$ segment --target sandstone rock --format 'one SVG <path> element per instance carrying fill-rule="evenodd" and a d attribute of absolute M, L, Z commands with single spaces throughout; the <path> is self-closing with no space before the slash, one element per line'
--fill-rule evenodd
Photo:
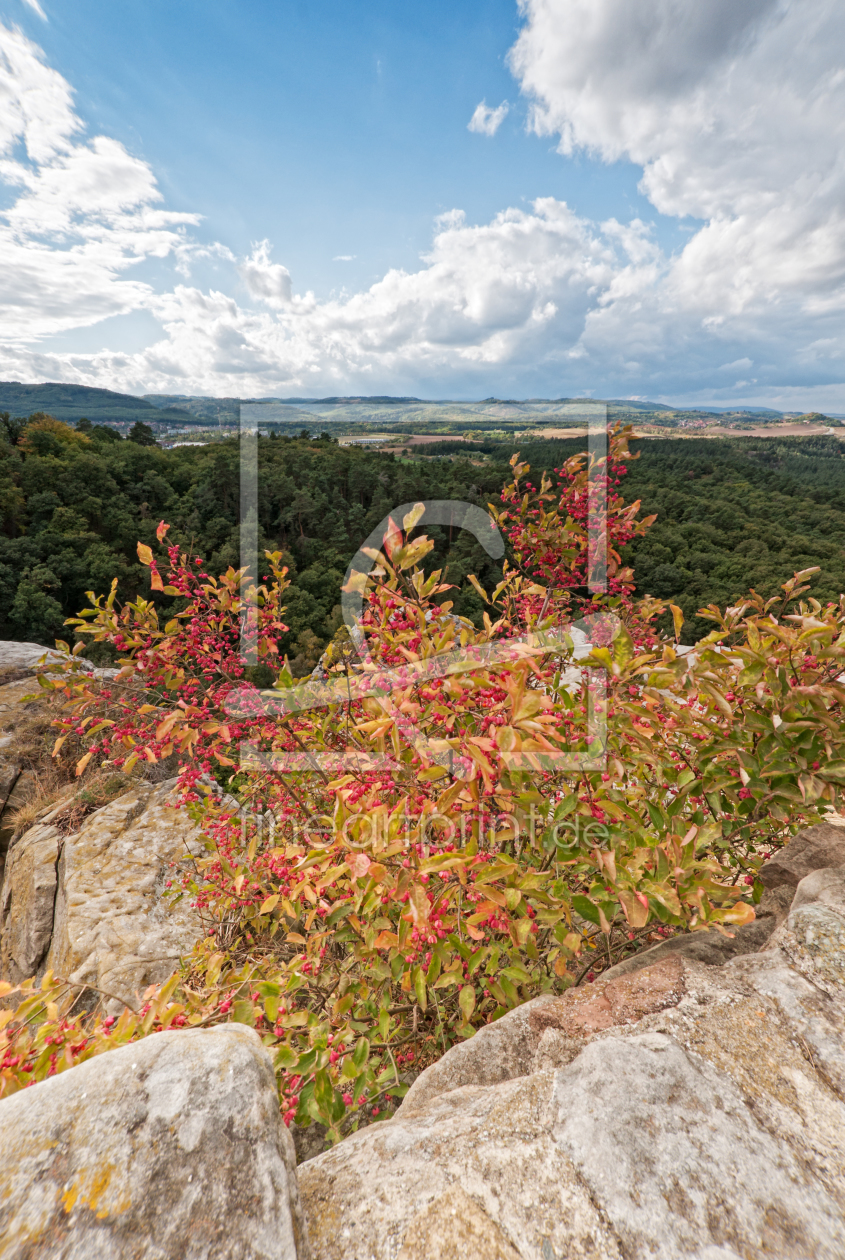
<path fill-rule="evenodd" d="M 537 1053 L 546 1030 L 560 1030 L 569 1046 L 569 1058 L 574 1057 L 588 1035 L 596 1031 L 637 1021 L 643 1016 L 676 1004 L 684 993 L 683 968 L 679 958 L 670 957 L 637 974 L 604 983 L 602 978 L 594 984 L 568 991 L 563 997 L 544 996 L 524 1004 L 476 1033 L 472 1038 L 452 1048 L 438 1061 L 422 1073 L 412 1085 L 399 1109 L 403 1115 L 424 1106 L 434 1097 L 466 1085 L 488 1085 L 525 1075 L 533 1070 Z"/>
<path fill-rule="evenodd" d="M 0 641 L 0 671 L 25 670 L 34 671 L 42 657 L 46 657 L 48 662 L 68 660 L 67 655 L 55 649 L 32 643 L 9 641 Z"/>
<path fill-rule="evenodd" d="M 297 1193 L 292 1142 L 280 1118 L 271 1061 L 254 1030 L 233 1023 L 220 1029 L 162 1033 L 111 1051 L 0 1102 L 0 1254 L 7 1260 L 251 1260 L 308 1260 Z"/>
<path fill-rule="evenodd" d="M 845 866 L 845 829 L 825 822 L 799 832 L 771 859 L 760 868 L 760 879 L 767 888 L 774 888 L 780 885 L 788 885 L 795 888 L 804 877 L 816 870 L 823 868 Z"/>
<path fill-rule="evenodd" d="M 818 870 L 803 878 L 797 887 L 791 905 L 793 911 L 805 905 L 822 903 L 841 913 L 845 913 L 845 866 L 832 868 Z"/>
<path fill-rule="evenodd" d="M 142 783 L 88 817 L 78 834 L 66 838 L 61 852 L 53 938 L 46 964 L 55 974 L 78 983 L 88 983 L 132 1004 L 139 993 L 150 984 L 164 980 L 202 934 L 202 925 L 186 898 L 172 906 L 165 897 L 167 881 L 177 876 L 169 864 L 183 860 L 200 849 L 197 829 L 185 811 L 176 809 L 172 781 L 158 785 Z"/>
<path fill-rule="evenodd" d="M 55 827 L 38 825 L 26 832 L 10 849 L 6 863 L 0 897 L 0 977 L 15 983 L 35 975 L 49 947 L 53 928 L 60 836 Z"/>
<path fill-rule="evenodd" d="M 0 763 L 0 816 L 2 813 L 3 809 L 20 773 L 20 766 L 13 762 L 4 761 Z"/>
<path fill-rule="evenodd" d="M 321 1260 L 447 1260 L 497 1260 L 565 1258 L 571 1260 L 622 1260 L 617 1241 L 568 1156 L 551 1138 L 548 1127 L 553 1075 L 547 1071 L 490 1087 L 464 1087 L 434 1099 L 424 1110 L 367 1127 L 324 1154 L 299 1166 L 297 1174 L 313 1254 Z"/>
<path fill-rule="evenodd" d="M 463 1260 L 468 1256 L 481 1257 L 485 1260 L 519 1260 L 518 1253 L 486 1212 L 457 1185 L 429 1204 L 411 1223 L 404 1236 L 397 1260 L 418 1260 L 421 1256 L 428 1260 Z"/>
<path fill-rule="evenodd" d="M 763 1255 L 792 1260 L 831 1260 L 845 1252 L 845 1003 L 801 973 L 778 947 L 713 968 L 676 955 L 637 973 L 526 1004 L 450 1052 L 418 1079 L 393 1119 L 366 1129 L 299 1167 L 300 1187 L 317 1254 L 332 1260 L 404 1260 L 460 1254 L 540 1260 L 556 1257 L 623 1255 L 631 1260 L 726 1260 Z"/>
<path fill-rule="evenodd" d="M 771 1255 L 798 1260 L 833 1260 L 845 1252 L 845 1229 L 837 1202 L 808 1174 L 790 1150 L 757 1124 L 736 1087 L 706 1061 L 695 1060 L 669 1036 L 654 1033 L 590 1043 L 570 1066 L 554 1075 L 554 1139 L 569 1156 L 614 1227 L 626 1256 L 670 1260 L 699 1255 L 707 1248 L 720 1248 L 723 1255 Z"/>
<path fill-rule="evenodd" d="M 845 917 L 824 904 L 801 905 L 792 911 L 786 924 L 779 933 L 778 947 L 789 959 L 793 966 L 820 988 L 829 993 L 845 994 Z"/>
<path fill-rule="evenodd" d="M 24 698 L 38 691 L 36 680 L 28 673 L 23 679 L 0 686 L 0 881 L 2 881 L 5 858 L 14 833 L 14 817 L 18 809 L 25 804 L 36 785 L 36 779 L 31 769 L 24 769 L 17 753 L 15 736 L 20 726 L 22 715 L 38 705 L 38 700 L 24 706 Z M 5 671 L 0 670 L 0 679 L 5 676 Z"/>

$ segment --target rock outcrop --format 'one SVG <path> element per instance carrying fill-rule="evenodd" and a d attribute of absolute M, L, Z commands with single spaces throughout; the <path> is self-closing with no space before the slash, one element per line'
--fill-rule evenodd
<path fill-rule="evenodd" d="M 16 983 L 35 975 L 50 946 L 53 931 L 60 835 L 54 826 L 36 825 L 23 834 L 9 852 L 0 897 L 0 978 Z"/>
<path fill-rule="evenodd" d="M 296 1188 L 293 1143 L 281 1119 L 271 1060 L 254 1031 L 238 1024 L 217 1029 L 165 1032 L 114 1050 L 0 1102 L 0 1254 L 7 1260 L 237 1260 L 309 1260 Z"/>
<path fill-rule="evenodd" d="M 299 1167 L 298 1178 L 314 1252 L 327 1260 L 423 1260 L 471 1255 L 478 1260 L 622 1260 L 736 1260 L 764 1255 L 790 1260 L 838 1260 L 845 1250 L 845 867 L 827 869 L 815 864 L 838 855 L 835 835 L 810 836 L 784 880 L 803 868 L 787 918 L 776 927 L 763 952 L 739 954 L 718 967 L 667 951 L 632 970 L 607 974 L 591 986 L 527 1003 L 453 1049 L 417 1079 L 393 1119 L 370 1127 Z"/>
<path fill-rule="evenodd" d="M 129 1002 L 148 985 L 165 979 L 202 933 L 202 926 L 187 898 L 173 905 L 165 897 L 167 882 L 175 877 L 173 866 L 202 851 L 197 830 L 185 811 L 176 809 L 173 780 L 157 785 L 142 783 L 90 816 L 78 833 L 65 839 L 58 865 L 57 893 L 52 939 L 46 962 L 53 972 L 77 983 L 88 983 Z"/>
<path fill-rule="evenodd" d="M 47 818 L 17 838 L 9 851 L 0 897 L 0 977 L 16 982 L 51 968 L 55 974 L 113 995 L 109 1009 L 119 1011 L 122 1000 L 131 1003 L 149 984 L 165 979 L 202 933 L 202 926 L 186 898 L 172 906 L 165 896 L 167 883 L 175 874 L 172 866 L 200 851 L 198 831 L 185 812 L 176 809 L 172 781 L 156 785 L 139 781 L 130 791 L 88 816 L 78 833 L 63 838 Z"/>
<path fill-rule="evenodd" d="M 0 685 L 0 881 L 2 878 L 6 855 L 14 832 L 13 818 L 17 810 L 25 801 L 31 788 L 33 779 L 32 772 L 23 766 L 20 757 L 16 754 L 14 733 L 21 720 L 23 703 L 26 696 L 32 694 L 37 686 L 33 677 L 25 673 L 14 681 Z M 0 670 L 0 683 L 7 672 Z M 10 646 L 0 643 L 0 648 Z"/>

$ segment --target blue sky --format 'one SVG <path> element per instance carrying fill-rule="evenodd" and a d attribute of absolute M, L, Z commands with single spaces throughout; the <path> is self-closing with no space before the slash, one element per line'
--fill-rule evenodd
<path fill-rule="evenodd" d="M 627 161 L 609 163 L 556 154 L 554 138 L 526 134 L 526 105 L 504 62 L 519 27 L 513 0 L 411 3 L 401 0 L 283 2 L 214 0 L 63 3 L 44 24 L 23 1 L 6 2 L 77 92 L 76 110 L 92 130 L 113 136 L 152 165 L 169 206 L 205 215 L 204 233 L 245 254 L 252 241 L 269 238 L 298 285 L 326 298 L 332 290 L 369 285 L 392 267 L 414 268 L 430 244 L 435 216 L 459 206 L 471 222 L 486 222 L 505 206 L 527 204 L 539 196 L 555 196 L 589 219 L 642 216 L 655 224 L 670 250 L 686 242 L 674 219 L 661 216 L 637 189 L 641 169 Z M 513 103 L 493 140 L 468 131 L 467 124 L 479 100 Z"/>
<path fill-rule="evenodd" d="M 43 154 L 11 125 L 0 208 L 11 210 L 2 375 L 28 379 L 49 376 L 142 391 L 223 393 L 406 392 L 460 396 L 586 393 L 845 409 L 842 287 L 845 241 L 841 220 L 841 95 L 836 7 L 822 1 L 714 1 L 705 15 L 691 0 L 643 0 L 635 16 L 626 0 L 497 0 L 412 4 L 402 0 L 267 2 L 0 0 L 13 101 L 43 102 L 37 126 L 55 137 Z M 68 223 L 45 218 L 43 189 L 49 178 L 75 208 Z M 492 135 L 467 127 L 480 102 L 510 107 Z M 101 202 L 123 180 L 120 211 L 104 216 Z M 816 41 L 797 43 L 787 27 L 802 16 Z M 767 98 L 774 78 L 792 109 Z M 786 139 L 789 147 L 773 171 L 771 152 Z M 793 107 L 814 93 L 813 111 Z"/>

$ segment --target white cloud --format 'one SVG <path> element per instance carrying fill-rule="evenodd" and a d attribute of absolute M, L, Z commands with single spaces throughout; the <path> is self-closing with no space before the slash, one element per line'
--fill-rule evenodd
<path fill-rule="evenodd" d="M 143 392 L 350 392 L 583 394 L 729 403 L 739 397 L 789 409 L 845 410 L 845 73 L 845 9 L 829 0 L 639 0 L 522 0 L 524 27 L 510 58 L 540 132 L 556 136 L 562 152 L 586 151 L 600 160 L 626 159 L 643 167 L 643 189 L 661 213 L 698 219 L 682 249 L 668 256 L 643 221 L 590 223 L 550 196 L 473 225 L 458 208 L 437 216 L 432 247 L 415 271 L 391 270 L 369 289 L 323 301 L 296 291 L 289 271 L 262 240 L 240 261 L 222 244 L 199 244 L 188 232 L 199 217 L 166 211 L 151 168 L 108 137 L 87 138 L 73 109 L 71 88 L 21 33 L 0 26 L 0 176 L 17 191 L 17 200 L 0 215 L 3 297 L 0 377 L 74 380 Z M 51 334 L 139 308 L 161 323 L 162 336 L 138 354 L 57 354 L 44 342 Z M 219 264 L 219 289 L 204 291 L 189 281 L 192 261 L 212 254 Z M 167 260 L 178 274 L 150 285 L 141 267 L 149 259 Z"/>
<path fill-rule="evenodd" d="M 509 111 L 509 105 L 507 101 L 503 101 L 498 107 L 493 108 L 486 106 L 486 101 L 482 101 L 476 108 L 468 124 L 468 129 L 473 132 L 483 134 L 489 137 L 494 136 Z"/>
<path fill-rule="evenodd" d="M 795 299 L 807 309 L 841 309 L 845 291 L 845 81 L 841 59 L 845 40 L 845 7 L 833 0 L 638 0 L 522 0 L 527 22 L 511 54 L 511 65 L 533 105 L 533 125 L 541 134 L 557 134 L 562 153 L 583 149 L 609 162 L 624 157 L 643 167 L 642 189 L 662 214 L 691 215 L 707 221 L 688 244 L 673 271 L 674 294 L 686 303 L 737 312 Z"/>
<path fill-rule="evenodd" d="M 41 18 L 46 21 L 47 17 L 38 0 L 24 0 L 24 3 L 36 13 Z"/>
<path fill-rule="evenodd" d="M 291 299 L 291 278 L 288 269 L 280 264 L 275 264 L 270 261 L 270 242 L 266 239 L 254 245 L 251 256 L 240 264 L 238 270 L 251 296 L 274 308 L 286 305 Z"/>
<path fill-rule="evenodd" d="M 67 329 L 79 327 L 143 306 L 153 291 L 149 285 L 123 275 L 147 258 L 180 257 L 190 250 L 183 228 L 198 221 L 198 215 L 174 213 L 157 208 L 162 199 L 149 165 L 131 156 L 121 144 L 103 135 L 86 142 L 80 139 L 81 125 L 73 110 L 71 90 L 63 78 L 44 64 L 40 50 L 18 30 L 0 29 L 0 178 L 20 191 L 17 200 L 0 215 L 0 256 L 3 276 L 0 336 L 8 343 L 23 343 Z"/>
<path fill-rule="evenodd" d="M 338 255 L 333 257 L 332 261 L 350 261 L 354 260 L 358 256 L 354 255 Z"/>

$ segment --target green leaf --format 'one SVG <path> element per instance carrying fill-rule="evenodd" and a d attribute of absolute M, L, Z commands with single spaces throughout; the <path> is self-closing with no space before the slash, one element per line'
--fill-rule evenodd
<path fill-rule="evenodd" d="M 660 809 L 649 800 L 646 804 L 646 808 L 650 817 L 652 824 L 659 832 L 665 830 L 666 825 L 666 821 Z"/>
<path fill-rule="evenodd" d="M 586 897 L 577 893 L 572 898 L 572 905 L 575 912 L 583 918 L 599 927 L 600 924 L 600 917 L 598 908 Z"/>
<path fill-rule="evenodd" d="M 626 629 L 620 623 L 613 640 L 613 653 L 614 661 L 623 668 L 634 658 L 634 645 L 632 637 Z"/>
<path fill-rule="evenodd" d="M 359 1071 L 368 1062 L 370 1047 L 368 1039 L 362 1036 L 357 1042 L 351 1058 L 354 1065 Z"/>
<path fill-rule="evenodd" d="M 231 1019 L 235 1022 L 243 1023 L 251 1026 L 255 1026 L 255 1011 L 252 1001 L 236 1001 L 233 1005 L 231 1013 Z"/>
<path fill-rule="evenodd" d="M 475 1009 L 476 1001 L 475 988 L 471 985 L 465 985 L 461 990 L 459 996 L 459 1005 L 465 1022 L 467 1022 Z"/>
<path fill-rule="evenodd" d="M 322 1069 L 315 1074 L 315 1097 L 319 1108 L 330 1117 L 334 1100 L 334 1091 L 328 1071 Z"/>
<path fill-rule="evenodd" d="M 421 967 L 415 966 L 412 972 L 412 983 L 419 1007 L 425 1012 L 427 1008 L 427 997 L 425 975 Z"/>
<path fill-rule="evenodd" d="M 294 1067 L 298 1064 L 299 1056 L 290 1046 L 283 1045 L 278 1048 L 275 1057 L 275 1062 L 277 1067 L 287 1071 L 292 1071 Z"/>
<path fill-rule="evenodd" d="M 327 927 L 335 927 L 339 922 L 353 911 L 354 907 L 350 901 L 335 908 L 326 918 L 325 923 Z"/>

